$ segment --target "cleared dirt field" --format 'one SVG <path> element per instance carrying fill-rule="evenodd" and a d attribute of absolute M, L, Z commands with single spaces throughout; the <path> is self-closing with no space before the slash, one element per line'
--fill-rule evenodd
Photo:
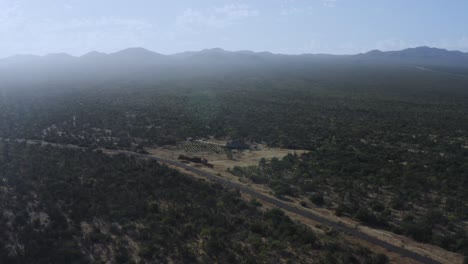
<path fill-rule="evenodd" d="M 257 150 L 233 151 L 231 159 L 224 153 L 215 153 L 212 151 L 202 151 L 196 152 L 190 151 L 186 151 L 176 146 L 168 146 L 146 149 L 151 154 L 160 157 L 176 161 L 180 155 L 184 155 L 206 159 L 215 167 L 209 168 L 201 164 L 191 163 L 186 164 L 190 166 L 206 172 L 229 180 L 233 182 L 237 182 L 249 187 L 260 193 L 273 197 L 270 189 L 264 185 L 256 184 L 249 182 L 243 182 L 237 177 L 227 172 L 227 169 L 236 166 L 244 167 L 257 165 L 260 159 L 282 158 L 290 153 L 295 153 L 300 154 L 307 151 L 275 148 L 270 148 L 264 145 L 259 144 Z M 318 207 L 308 201 L 299 198 L 287 197 L 291 206 L 307 210 L 326 218 L 334 222 L 345 224 L 371 236 L 376 237 L 391 244 L 399 246 L 429 257 L 442 263 L 463 263 L 463 257 L 459 254 L 447 251 L 435 246 L 419 243 L 406 237 L 394 234 L 390 232 L 361 225 L 357 222 L 349 218 L 343 217 L 337 217 L 332 211 Z M 363 243 L 363 245 L 382 253 L 386 253 L 390 258 L 392 263 L 417 263 L 409 259 L 403 258 L 397 254 L 383 250 L 379 247 L 368 243 Z M 314 229 L 317 229 L 317 223 L 300 216 L 293 213 L 287 213 L 294 219 L 310 226 Z M 205 144 L 217 144 L 218 146 L 224 146 L 226 141 L 209 141 Z M 300 205 L 301 200 L 307 202 L 307 209 Z M 264 204 L 265 207 L 270 207 L 270 204 Z M 352 241 L 357 239 L 349 237 Z"/>
<path fill-rule="evenodd" d="M 294 219 L 307 225 L 318 232 L 326 232 L 330 227 L 314 220 L 318 217 L 304 217 L 309 212 L 320 217 L 322 222 L 331 223 L 330 226 L 336 225 L 337 223 L 347 227 L 348 232 L 351 231 L 356 234 L 361 233 L 409 251 L 429 258 L 438 263 L 457 264 L 463 262 L 463 256 L 452 252 L 447 251 L 435 246 L 415 242 L 414 240 L 385 231 L 362 226 L 353 220 L 345 217 L 337 217 L 332 211 L 322 208 L 316 207 L 308 202 L 308 208 L 304 208 L 298 203 L 299 199 L 290 199 L 290 201 L 281 201 L 271 195 L 269 190 L 263 186 L 238 181 L 237 177 L 231 176 L 226 171 L 221 172 L 221 166 L 211 169 L 199 164 L 188 164 L 177 161 L 178 155 L 188 153 L 177 151 L 177 147 L 168 147 L 148 149 L 154 155 L 147 155 L 124 150 L 117 150 L 99 149 L 104 153 L 110 155 L 122 154 L 135 156 L 141 158 L 157 160 L 185 173 L 204 180 L 213 180 L 218 183 L 221 179 L 231 187 L 234 182 L 236 186 L 249 187 L 252 191 L 241 194 L 246 200 L 250 200 L 253 194 L 258 197 L 265 197 L 257 200 L 265 206 L 262 208 L 270 208 L 279 204 L 287 208 L 286 213 Z M 388 250 L 381 246 L 374 244 L 355 236 L 349 236 L 345 231 L 345 236 L 347 240 L 361 244 L 371 249 L 388 255 L 392 263 L 418 263 L 417 261 Z M 234 164 L 241 167 L 243 157 L 252 162 L 261 158 L 262 149 L 252 155 L 250 152 L 238 153 L 234 160 L 230 160 L 227 164 Z M 73 145 L 64 145 L 35 140 L 31 140 L 17 139 L 16 142 L 23 142 L 27 144 L 39 144 L 62 148 L 80 149 L 80 147 Z M 282 157 L 277 155 L 286 155 L 292 150 L 270 149 L 267 148 L 263 150 L 266 155 L 276 155 L 271 157 Z M 219 156 L 220 162 L 229 158 L 221 156 Z M 300 214 L 296 213 L 296 208 L 302 211 Z M 220 173 L 215 173 L 217 169 Z"/>
<path fill-rule="evenodd" d="M 208 160 L 208 162 L 214 165 L 214 168 L 209 172 L 226 173 L 227 168 L 231 168 L 235 166 L 253 166 L 258 165 L 258 163 L 262 158 L 269 159 L 276 157 L 280 159 L 290 153 L 295 153 L 300 154 L 306 152 L 305 150 L 296 150 L 276 148 L 270 148 L 261 144 L 257 144 L 257 150 L 244 150 L 240 151 L 234 150 L 232 152 L 232 160 L 224 153 L 217 153 L 213 151 L 186 151 L 180 146 L 167 146 L 145 149 L 150 153 L 158 156 L 178 160 L 179 155 L 183 155 L 195 157 L 200 157 Z M 219 147 L 225 145 L 227 141 L 217 140 L 211 140 L 207 141 L 204 141 L 204 144 L 217 146 Z"/>
<path fill-rule="evenodd" d="M 271 148 L 262 144 L 256 144 L 257 148 L 256 150 L 236 150 L 232 151 L 232 157 L 228 157 L 225 153 L 216 153 L 213 151 L 200 151 L 196 152 L 184 150 L 180 145 L 176 146 L 164 146 L 156 148 L 147 148 L 146 150 L 151 154 L 156 156 L 173 160 L 178 160 L 179 155 L 183 155 L 193 157 L 199 157 L 207 160 L 209 163 L 214 165 L 214 168 L 209 168 L 201 164 L 193 163 L 188 163 L 188 165 L 215 175 L 221 176 L 232 181 L 240 182 L 239 178 L 227 172 L 227 168 L 232 168 L 236 166 L 245 167 L 258 165 L 259 161 L 263 158 L 267 159 L 278 158 L 280 159 L 291 153 L 295 153 L 300 154 L 308 151 L 302 150 L 296 150 L 277 148 Z M 246 182 L 245 185 L 265 193 L 270 193 L 269 188 L 263 185 Z M 212 144 L 218 146 L 225 146 L 227 141 L 219 140 L 211 140 L 203 142 L 206 144 Z M 296 199 L 298 204 L 301 201 Z"/>

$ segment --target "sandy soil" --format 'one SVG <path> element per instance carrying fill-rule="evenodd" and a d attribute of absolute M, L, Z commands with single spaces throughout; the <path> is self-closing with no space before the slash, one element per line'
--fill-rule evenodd
<path fill-rule="evenodd" d="M 149 153 L 163 157 L 174 159 L 177 159 L 180 154 L 195 157 L 202 157 L 208 160 L 208 162 L 214 164 L 216 170 L 225 172 L 227 168 L 237 166 L 252 166 L 257 165 L 261 158 L 271 159 L 272 157 L 281 158 L 290 153 L 295 153 L 299 154 L 307 152 L 304 150 L 295 150 L 276 148 L 270 148 L 262 144 L 259 145 L 259 150 L 234 151 L 233 155 L 233 159 L 229 159 L 225 154 L 217 154 L 209 152 L 200 152 L 194 153 L 186 152 L 177 148 L 176 146 L 166 146 L 155 148 L 150 148 L 146 149 Z M 210 141 L 209 143 L 224 145 L 221 141 Z"/>
<path fill-rule="evenodd" d="M 272 157 L 281 158 L 290 153 L 295 153 L 300 154 L 307 151 L 301 150 L 294 150 L 275 148 L 269 148 L 263 145 L 259 145 L 259 150 L 248 150 L 234 153 L 233 159 L 229 159 L 225 154 L 215 154 L 207 152 L 188 153 L 173 146 L 169 146 L 146 149 L 149 153 L 159 157 L 177 160 L 180 154 L 193 157 L 201 157 L 207 159 L 209 163 L 213 164 L 215 168 L 209 168 L 199 164 L 189 163 L 188 165 L 192 166 L 207 172 L 230 180 L 235 182 L 239 182 L 264 194 L 271 196 L 271 190 L 267 187 L 263 185 L 254 184 L 250 182 L 243 182 L 237 177 L 227 172 L 227 169 L 236 166 L 240 166 L 244 167 L 257 165 L 261 158 L 271 159 Z M 432 245 L 419 243 L 409 238 L 394 234 L 390 232 L 361 225 L 357 222 L 351 219 L 344 217 L 337 217 L 332 211 L 318 207 L 307 201 L 308 209 L 298 204 L 305 199 L 288 197 L 292 201 L 288 204 L 304 209 L 309 210 L 314 213 L 336 222 L 340 222 L 349 226 L 357 228 L 370 235 L 386 241 L 392 244 L 405 247 L 422 255 L 428 256 L 442 263 L 454 264 L 463 262 L 463 256 Z M 383 253 L 388 255 L 392 263 L 417 263 L 406 258 L 402 259 L 399 255 L 386 251 L 381 248 L 358 240 L 365 246 L 377 252 Z M 315 231 L 324 232 L 324 227 L 318 227 L 317 223 L 305 218 L 286 211 L 290 217 L 307 225 L 314 229 Z M 226 141 L 211 141 L 211 142 L 224 145 Z M 263 208 L 269 208 L 271 205 L 264 203 Z M 202 178 L 193 173 L 188 173 L 198 178 Z M 358 239 L 351 237 L 346 238 L 355 241 Z M 178 167 L 172 166 L 174 169 L 182 170 Z M 243 194 L 248 200 L 249 196 Z M 183 170 L 184 174 L 189 171 Z"/>

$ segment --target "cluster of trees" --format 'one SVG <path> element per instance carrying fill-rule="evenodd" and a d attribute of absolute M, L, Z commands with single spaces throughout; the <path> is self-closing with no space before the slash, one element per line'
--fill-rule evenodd
<path fill-rule="evenodd" d="M 466 246 L 465 222 L 467 218 L 468 132 L 468 78 L 451 73 L 424 71 L 406 66 L 337 64 L 329 62 L 318 64 L 294 64 L 288 65 L 219 71 L 193 75 L 185 73 L 173 78 L 148 80 L 101 82 L 79 88 L 56 87 L 25 91 L 0 91 L 0 138 L 44 139 L 48 141 L 81 145 L 140 150 L 145 146 L 171 144 L 188 137 L 246 138 L 258 142 L 264 142 L 270 146 L 310 150 L 309 154 L 299 157 L 289 156 L 282 160 L 270 161 L 266 165 L 235 172 L 257 183 L 268 184 L 277 195 L 308 195 L 315 204 L 325 204 L 335 208 L 338 214 L 351 214 L 362 221 L 412 236 L 422 241 L 435 243 L 451 250 L 462 251 Z"/>
<path fill-rule="evenodd" d="M 258 203 L 243 201 L 238 192 L 227 190 L 221 186 L 194 179 L 153 161 L 141 160 L 121 155 L 111 157 L 98 152 L 26 145 L 21 143 L 0 143 L 0 224 L 0 263 L 85 263 L 94 262 L 131 263 L 155 263 L 162 262 L 185 263 L 274 263 L 282 262 L 287 263 L 387 263 L 387 257 L 375 254 L 363 248 L 347 245 L 334 237 L 324 237 L 293 221 L 280 210 L 258 211 Z"/>
<path fill-rule="evenodd" d="M 385 153 L 384 156 L 366 154 L 367 144 L 361 143 L 349 146 L 336 142 L 302 155 L 290 154 L 282 159 L 261 160 L 257 166 L 245 167 L 235 167 L 229 170 L 232 174 L 258 184 L 267 184 L 278 197 L 290 196 L 307 198 L 314 204 L 334 209 L 337 215 L 346 214 L 366 224 L 383 228 L 412 237 L 419 241 L 436 244 L 450 250 L 468 254 L 468 236 L 464 222 L 468 217 L 468 164 L 466 160 L 468 151 L 463 155 L 444 158 L 437 153 L 416 154 L 391 148 L 379 149 L 383 146 L 373 146 L 375 153 Z M 432 157 L 436 162 L 421 166 L 420 162 Z"/>
<path fill-rule="evenodd" d="M 407 144 L 418 145 L 422 137 L 435 134 L 437 143 L 423 142 L 428 149 L 434 146 L 445 151 L 452 151 L 466 141 L 468 92 L 466 77 L 434 72 L 426 72 L 406 67 L 335 65 L 310 65 L 306 68 L 293 65 L 289 68 L 269 69 L 253 69 L 248 73 L 233 72 L 222 76 L 182 77 L 168 80 L 155 80 L 151 83 L 127 82 L 103 82 L 94 86 L 71 89 L 66 87 L 46 88 L 29 91 L 1 91 L 0 96 L 0 137 L 44 138 L 50 141 L 110 147 L 128 148 L 134 145 L 157 144 L 172 144 L 187 137 L 205 137 L 211 135 L 220 137 L 247 138 L 274 146 L 312 150 L 333 139 L 353 142 L 362 139 L 378 144 Z M 52 129 L 44 134 L 46 128 Z"/>

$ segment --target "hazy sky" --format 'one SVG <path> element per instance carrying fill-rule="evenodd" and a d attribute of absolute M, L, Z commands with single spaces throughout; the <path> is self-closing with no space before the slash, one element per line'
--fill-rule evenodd
<path fill-rule="evenodd" d="M 346 54 L 367 51 L 372 49 L 391 50 L 424 45 L 468 51 L 468 0 L 254 0 L 248 1 L 200 0 L 179 1 L 139 0 L 0 0 L 0 57 L 21 53 L 42 54 L 56 52 L 65 52 L 78 55 L 94 50 L 110 52 L 129 47 L 143 47 L 166 54 L 182 51 L 218 47 L 230 50 L 272 51 L 278 53 L 325 53 Z"/>

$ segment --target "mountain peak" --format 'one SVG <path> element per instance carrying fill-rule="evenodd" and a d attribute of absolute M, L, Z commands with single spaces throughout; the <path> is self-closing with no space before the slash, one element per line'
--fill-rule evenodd
<path fill-rule="evenodd" d="M 426 52 L 438 53 L 442 53 L 451 52 L 445 49 L 431 47 L 425 46 L 419 46 L 421 47 L 408 48 L 401 51 L 402 52 L 417 52 L 421 53 L 423 52 L 428 53 Z"/>
<path fill-rule="evenodd" d="M 229 52 L 221 48 L 217 47 L 218 48 L 205 49 L 200 52 L 204 53 L 225 53 Z"/>
<path fill-rule="evenodd" d="M 449 51 L 445 49 L 436 48 L 432 47 L 425 46 L 421 46 L 419 47 L 409 48 L 401 50 L 395 51 L 390 51 L 372 50 L 366 53 L 359 55 L 376 56 L 422 56 L 443 54 L 452 53 L 460 53 L 462 52 L 454 51 Z"/>
<path fill-rule="evenodd" d="M 65 53 L 50 53 L 43 56 L 43 58 L 48 59 L 50 58 L 55 59 L 72 59 L 77 58 L 69 54 Z"/>
<path fill-rule="evenodd" d="M 151 51 L 141 47 L 131 47 L 133 48 L 129 48 L 118 51 L 112 54 L 141 54 L 158 54 L 158 53 Z"/>
<path fill-rule="evenodd" d="M 372 55 L 380 55 L 384 53 L 385 52 L 380 51 L 382 50 L 375 49 L 370 51 L 369 51 L 363 54 Z"/>
<path fill-rule="evenodd" d="M 157 64 L 162 62 L 166 63 L 168 59 L 167 55 L 163 55 L 140 47 L 133 47 L 135 48 L 130 48 L 119 51 L 108 55 L 109 59 L 115 63 L 126 64 L 140 64 L 144 65 L 151 64 Z"/>
<path fill-rule="evenodd" d="M 422 50 L 446 50 L 444 49 L 438 48 L 426 46 L 419 46 L 417 47 L 412 48 L 408 48 L 406 49 Z"/>
<path fill-rule="evenodd" d="M 89 52 L 81 56 L 81 58 L 98 58 L 106 56 L 108 54 L 96 51 L 92 51 L 90 52 Z"/>

